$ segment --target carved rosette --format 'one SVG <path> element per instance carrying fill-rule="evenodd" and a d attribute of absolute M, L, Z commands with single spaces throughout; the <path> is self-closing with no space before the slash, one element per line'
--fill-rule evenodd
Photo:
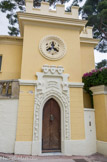
<path fill-rule="evenodd" d="M 64 42 L 60 37 L 51 35 L 49 35 L 45 37 L 40 41 L 39 48 L 40 52 L 44 58 L 45 57 L 46 59 L 53 60 L 58 60 L 64 57 L 64 56 L 66 52 L 66 46 Z"/>

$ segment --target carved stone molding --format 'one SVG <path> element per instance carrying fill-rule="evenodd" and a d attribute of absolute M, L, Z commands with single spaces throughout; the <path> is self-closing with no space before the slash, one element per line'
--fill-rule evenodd
<path fill-rule="evenodd" d="M 66 47 L 64 41 L 60 38 L 57 36 L 49 35 L 45 37 L 40 41 L 39 47 L 40 51 L 40 52 L 42 55 L 44 57 L 50 60 L 58 60 L 62 58 L 62 56 L 63 58 L 66 52 Z"/>
<path fill-rule="evenodd" d="M 38 72 L 37 75 L 38 78 L 36 87 L 35 88 L 35 101 L 34 114 L 34 118 L 33 137 L 33 141 L 40 141 L 41 139 L 42 133 L 41 135 L 42 125 L 42 118 L 43 108 L 45 104 L 50 98 L 54 98 L 58 103 L 60 107 L 61 111 L 61 126 L 62 134 L 61 132 L 62 140 L 62 141 L 66 140 L 70 140 L 70 101 L 69 90 L 68 83 L 68 79 L 69 75 L 67 74 L 63 74 L 64 70 L 65 69 L 61 66 L 55 67 L 57 66 L 52 66 L 44 65 L 42 69 L 43 72 Z"/>
<path fill-rule="evenodd" d="M 62 105 L 64 110 L 65 116 L 65 120 L 63 121 L 65 121 L 64 125 L 65 129 L 64 128 L 65 135 L 64 139 L 69 140 L 70 140 L 70 128 L 69 130 L 70 125 L 69 120 L 70 120 L 69 115 L 69 105 L 70 107 L 69 97 L 64 94 L 61 94 L 58 90 L 54 89 L 49 89 L 51 90 L 44 92 L 46 93 L 41 93 L 41 92 L 36 95 L 35 98 L 35 104 L 34 119 L 35 119 L 34 122 L 34 136 L 33 140 L 36 141 L 38 141 L 40 139 L 39 136 L 39 129 L 40 125 L 39 127 L 40 120 L 39 116 L 40 106 L 42 105 L 42 101 L 44 104 L 48 99 L 53 98 L 60 102 L 62 102 Z"/>

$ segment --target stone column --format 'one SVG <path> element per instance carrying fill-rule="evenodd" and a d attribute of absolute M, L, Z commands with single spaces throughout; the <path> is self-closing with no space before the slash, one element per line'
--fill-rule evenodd
<path fill-rule="evenodd" d="M 97 152 L 107 155 L 107 86 L 102 85 L 100 86 L 96 86 L 89 89 L 93 92 L 93 97 L 95 112 L 96 127 L 97 143 Z"/>
<path fill-rule="evenodd" d="M 11 94 L 12 96 L 11 97 L 15 99 L 18 99 L 19 97 L 19 83 L 16 79 L 16 81 L 13 81 L 12 84 L 12 88 L 11 92 L 12 90 Z"/>

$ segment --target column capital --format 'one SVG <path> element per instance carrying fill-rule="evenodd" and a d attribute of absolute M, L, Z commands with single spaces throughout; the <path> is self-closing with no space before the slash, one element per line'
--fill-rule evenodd
<path fill-rule="evenodd" d="M 90 88 L 90 89 L 93 93 L 93 95 L 104 94 L 106 95 L 107 93 L 107 86 L 103 85 L 99 85 L 101 86 L 95 86 Z"/>

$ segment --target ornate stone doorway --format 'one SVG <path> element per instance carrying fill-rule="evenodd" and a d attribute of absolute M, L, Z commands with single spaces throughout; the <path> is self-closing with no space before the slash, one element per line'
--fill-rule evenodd
<path fill-rule="evenodd" d="M 50 99 L 54 99 L 56 105 L 57 104 L 58 104 L 60 111 L 60 131 L 61 129 L 60 136 L 60 142 L 58 147 L 57 145 L 57 151 L 58 149 L 62 152 L 61 153 L 65 154 L 67 150 L 67 148 L 69 141 L 71 138 L 70 133 L 71 135 L 70 128 L 70 103 L 69 88 L 69 84 L 68 80 L 69 74 L 63 74 L 64 70 L 65 69 L 61 66 L 55 67 L 57 66 L 52 66 L 44 65 L 42 69 L 42 72 L 38 72 L 36 73 L 38 80 L 37 78 L 35 89 L 35 97 L 34 116 L 34 123 L 33 132 L 32 151 L 32 155 L 41 155 L 43 148 L 42 136 L 43 121 L 42 123 L 43 113 L 43 109 L 45 105 Z"/>
<path fill-rule="evenodd" d="M 52 98 L 50 99 L 45 103 L 43 111 L 42 126 L 42 152 L 61 152 L 61 119 L 60 108 L 57 102 Z"/>

